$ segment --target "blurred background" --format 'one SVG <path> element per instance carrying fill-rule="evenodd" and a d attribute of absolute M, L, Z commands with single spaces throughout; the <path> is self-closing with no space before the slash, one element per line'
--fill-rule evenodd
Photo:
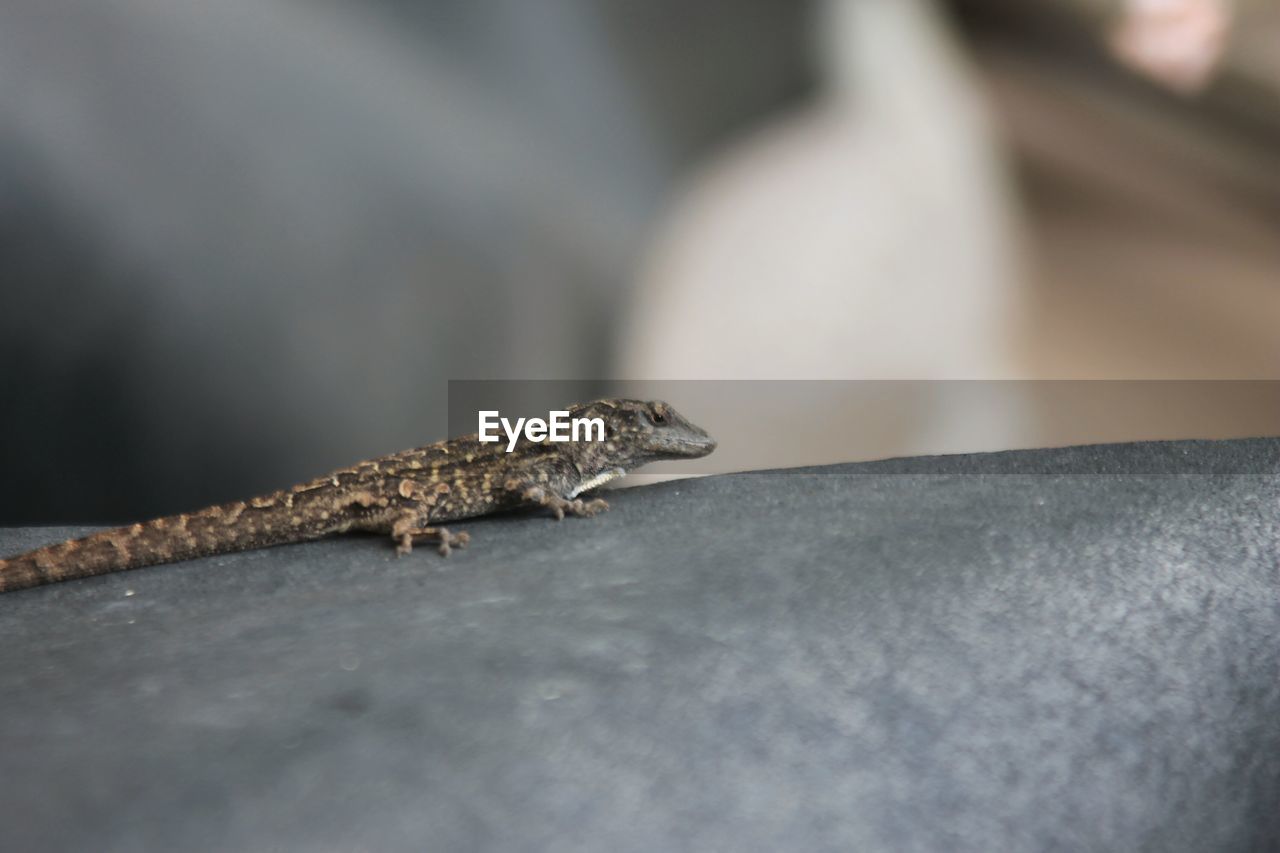
<path fill-rule="evenodd" d="M 754 468 L 802 422 L 820 426 L 767 465 L 1126 439 L 1280 434 L 1280 404 L 1266 383 L 1280 374 L 1280 3 L 1269 0 L 810 0 L 486 0 L 7 0 L 0 20 L 0 524 L 124 521 L 267 491 L 361 459 L 445 437 L 449 379 L 847 380 L 789 401 L 671 400 L 722 439 L 721 467 Z M 1186 380 L 1230 380 L 1231 394 L 1182 396 Z M 1015 399 L 992 405 L 983 389 L 1012 378 Z"/>

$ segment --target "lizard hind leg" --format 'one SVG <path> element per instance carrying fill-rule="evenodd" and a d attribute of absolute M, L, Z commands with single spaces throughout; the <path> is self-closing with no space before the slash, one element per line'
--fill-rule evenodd
<path fill-rule="evenodd" d="M 425 495 L 418 492 L 410 481 L 401 481 L 399 493 L 402 498 L 418 498 L 415 505 L 403 509 L 391 515 L 389 528 L 391 537 L 396 544 L 397 555 L 411 554 L 414 538 L 425 538 L 438 544 L 438 549 L 442 556 L 449 556 L 452 547 L 465 547 L 469 541 L 469 534 L 462 532 L 456 534 L 443 527 L 430 526 L 430 512 L 437 504 L 439 496 L 450 491 L 447 484 L 438 484 Z M 381 526 L 382 531 L 388 530 L 387 526 Z M 383 521 L 379 526 L 387 523 Z"/>
<path fill-rule="evenodd" d="M 465 532 L 454 533 L 443 527 L 433 526 L 424 526 L 416 516 L 406 515 L 397 520 L 392 526 L 391 535 L 396 544 L 397 555 L 404 555 L 412 553 L 414 538 L 424 538 L 437 543 L 439 552 L 444 556 L 448 557 L 453 547 L 463 548 L 469 543 L 469 534 Z"/>

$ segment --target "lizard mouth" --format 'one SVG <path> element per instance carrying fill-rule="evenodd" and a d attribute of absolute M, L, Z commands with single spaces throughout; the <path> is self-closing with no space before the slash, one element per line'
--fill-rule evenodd
<path fill-rule="evenodd" d="M 662 443 L 661 452 L 676 458 L 698 458 L 706 456 L 715 450 L 718 445 L 717 441 L 708 434 L 701 432 L 687 432 L 678 436 L 667 437 Z"/>

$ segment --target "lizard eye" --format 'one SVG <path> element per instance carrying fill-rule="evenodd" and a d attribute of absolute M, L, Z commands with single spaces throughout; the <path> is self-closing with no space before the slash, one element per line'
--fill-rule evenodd
<path fill-rule="evenodd" d="M 652 411 L 651 419 L 656 424 L 664 424 L 667 422 L 667 418 L 665 410 L 661 409 L 656 409 Z"/>

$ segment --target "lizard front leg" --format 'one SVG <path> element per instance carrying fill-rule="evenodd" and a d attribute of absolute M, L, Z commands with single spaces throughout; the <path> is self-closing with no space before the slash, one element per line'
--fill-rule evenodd
<path fill-rule="evenodd" d="M 548 508 L 554 513 L 557 520 L 562 520 L 566 513 L 582 517 L 590 517 L 609 508 L 609 504 L 604 499 L 598 498 L 587 501 L 580 499 L 569 500 L 551 492 L 541 485 L 528 483 L 513 479 L 505 483 L 505 489 L 519 494 L 522 500 L 535 505 Z"/>

